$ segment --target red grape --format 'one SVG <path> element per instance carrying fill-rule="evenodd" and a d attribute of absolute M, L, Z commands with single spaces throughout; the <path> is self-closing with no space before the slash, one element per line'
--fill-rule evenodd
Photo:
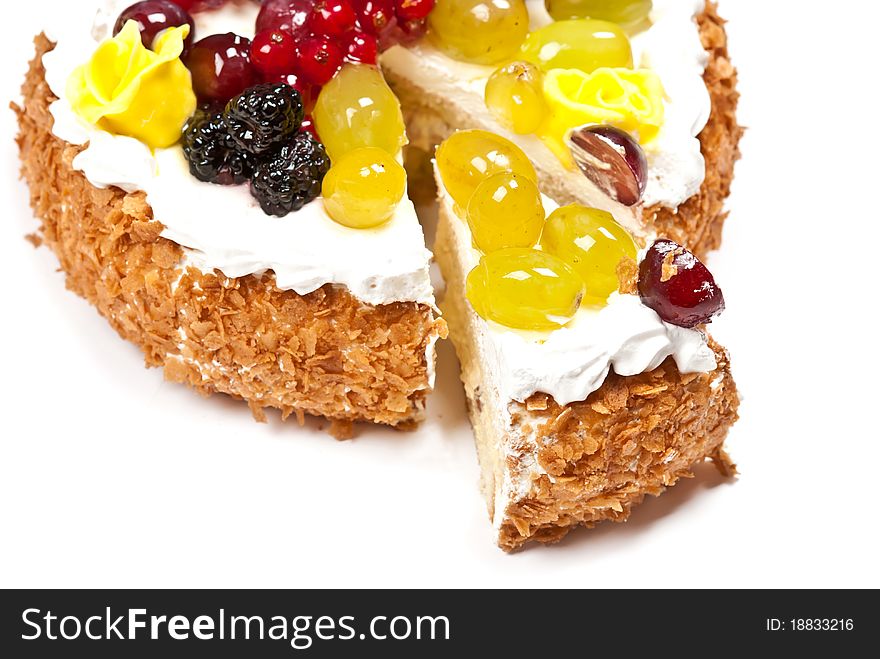
<path fill-rule="evenodd" d="M 584 174 L 588 178 L 613 199 L 626 206 L 633 206 L 641 200 L 647 185 L 647 161 L 641 146 L 625 132 L 610 126 L 587 126 L 573 131 L 569 139 L 569 147 L 576 163 Z"/>
<path fill-rule="evenodd" d="M 192 46 L 195 33 L 195 23 L 187 11 L 177 4 L 168 0 L 144 0 L 128 7 L 119 15 L 114 28 L 114 35 L 118 34 L 128 20 L 136 21 L 140 30 L 142 41 L 145 47 L 150 48 L 156 36 L 161 32 L 167 29 L 189 24 L 190 32 L 185 41 L 185 50 Z"/>
<path fill-rule="evenodd" d="M 725 308 L 723 294 L 708 269 L 690 251 L 670 240 L 662 239 L 654 243 L 640 265 L 638 287 L 642 302 L 657 312 L 664 321 L 676 325 L 690 328 L 708 322 Z"/>
<path fill-rule="evenodd" d="M 194 91 L 201 102 L 225 102 L 257 82 L 255 71 L 250 61 L 250 40 L 231 33 L 211 35 L 195 43 L 191 49 L 185 61 L 192 74 Z"/>

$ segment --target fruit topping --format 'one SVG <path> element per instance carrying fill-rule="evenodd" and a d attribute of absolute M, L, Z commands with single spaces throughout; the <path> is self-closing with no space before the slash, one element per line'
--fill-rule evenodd
<path fill-rule="evenodd" d="M 299 130 L 304 114 L 303 106 L 299 92 L 284 83 L 264 83 L 250 88 L 230 100 L 224 111 L 224 118 L 229 134 L 239 149 L 257 155 L 262 155 L 282 142 L 287 140 Z"/>
<path fill-rule="evenodd" d="M 352 5 L 358 18 L 358 23 L 363 31 L 373 35 L 378 36 L 384 32 L 391 24 L 395 18 L 394 5 L 394 0 L 351 0 Z"/>
<path fill-rule="evenodd" d="M 316 85 L 323 85 L 332 79 L 343 63 L 345 52 L 335 39 L 323 36 L 311 36 L 300 40 L 298 47 L 300 60 L 298 68 L 301 75 L 306 81 Z"/>
<path fill-rule="evenodd" d="M 273 80 L 294 70 L 297 60 L 298 53 L 295 39 L 290 33 L 278 29 L 257 33 L 252 42 L 250 52 L 251 65 L 260 73 L 264 80 Z"/>
<path fill-rule="evenodd" d="M 529 16 L 524 0 L 440 0 L 428 17 L 429 32 L 433 41 L 443 52 L 456 59 L 482 64 L 496 64 L 514 57 L 526 38 L 529 27 Z"/>
<path fill-rule="evenodd" d="M 635 26 L 647 19 L 652 8 L 652 0 L 545 0 L 545 7 L 552 18 L 558 21 L 570 19 L 593 18 L 612 22 L 627 27 Z"/>
<path fill-rule="evenodd" d="M 625 132 L 610 126 L 590 126 L 574 129 L 569 137 L 569 146 L 574 160 L 585 176 L 613 199 L 626 206 L 633 206 L 640 201 L 646 189 L 648 165 L 644 152 L 639 144 Z"/>
<path fill-rule="evenodd" d="M 516 329 L 546 331 L 558 329 L 568 323 L 577 311 L 584 293 L 584 282 L 565 262 L 555 256 L 538 250 L 525 248 L 510 248 L 492 252 L 483 256 L 477 266 L 468 275 L 466 285 L 467 298 L 478 315 L 485 319 Z"/>
<path fill-rule="evenodd" d="M 117 35 L 122 29 L 128 20 L 134 20 L 137 24 L 144 46 L 151 48 L 156 37 L 160 33 L 172 27 L 189 26 L 189 33 L 184 41 L 184 52 L 192 45 L 195 32 L 195 25 L 191 16 L 180 4 L 166 0 L 144 0 L 128 7 L 120 14 L 115 24 L 113 34 Z"/>
<path fill-rule="evenodd" d="M 192 175 L 200 181 L 224 185 L 242 184 L 251 176 L 255 159 L 250 153 L 238 151 L 228 132 L 222 113 L 214 111 L 208 106 L 203 106 L 189 122 L 183 134 L 183 150 L 189 164 Z"/>
<path fill-rule="evenodd" d="M 507 171 L 495 174 L 481 182 L 472 195 L 467 207 L 467 219 L 475 246 L 485 253 L 511 247 L 533 247 L 537 242 L 543 228 L 545 215 L 540 194 L 535 183 L 527 177 Z"/>
<path fill-rule="evenodd" d="M 314 4 L 314 0 L 264 0 L 256 20 L 256 33 L 278 30 L 287 32 L 294 36 L 308 33 L 307 23 Z"/>
<path fill-rule="evenodd" d="M 435 6 L 435 0 L 396 0 L 395 5 L 395 13 L 398 19 L 403 23 L 421 20 L 427 18 Z"/>
<path fill-rule="evenodd" d="M 182 129 L 196 108 L 196 98 L 193 92 L 190 75 L 180 58 L 190 25 L 166 29 L 154 40 L 152 51 L 143 45 L 139 25 L 130 19 L 116 36 L 101 43 L 88 62 L 74 70 L 67 83 L 67 96 L 73 111 L 85 121 L 109 132 L 134 138 L 153 148 L 169 147 L 180 139 Z"/>
<path fill-rule="evenodd" d="M 500 68 L 491 75 L 487 83 L 485 93 L 485 102 L 493 116 L 501 125 L 517 134 L 527 134 L 536 132 L 548 114 L 548 109 L 544 98 L 543 85 L 543 74 L 537 66 L 529 62 L 517 61 Z"/>
<path fill-rule="evenodd" d="M 226 4 L 229 0 L 174 0 L 176 4 L 191 12 L 197 12 L 211 10 L 219 8 Z"/>
<path fill-rule="evenodd" d="M 537 174 L 530 160 L 517 146 L 505 138 L 483 130 L 466 130 L 455 133 L 439 146 L 436 153 L 436 161 L 440 176 L 447 191 L 460 209 L 467 209 L 471 197 L 479 184 L 491 175 L 507 171 L 511 171 L 537 183 Z"/>
<path fill-rule="evenodd" d="M 376 227 L 389 221 L 406 192 L 406 173 L 402 166 L 385 150 L 373 147 L 353 149 L 336 159 L 323 181 L 323 201 L 328 214 L 334 221 L 347 227 L 361 229 Z"/>
<path fill-rule="evenodd" d="M 322 145 L 307 132 L 300 132 L 290 141 L 271 154 L 256 167 L 251 180 L 251 193 L 257 199 L 265 213 L 272 215 L 283 216 L 293 211 L 297 211 L 320 195 L 322 182 L 330 166 L 330 161 Z"/>
<path fill-rule="evenodd" d="M 586 289 L 584 304 L 595 307 L 604 306 L 610 294 L 619 289 L 618 267 L 623 259 L 635 261 L 638 251 L 631 235 L 606 212 L 574 204 L 557 209 L 548 217 L 541 236 L 541 246 L 544 251 L 562 259 L 583 279 Z"/>
<path fill-rule="evenodd" d="M 322 89 L 312 113 L 317 131 L 326 147 L 328 154 L 335 161 L 351 150 L 362 147 L 378 147 L 395 157 L 406 142 L 404 123 L 399 102 L 376 67 L 363 64 L 346 64 L 336 76 Z"/>
<path fill-rule="evenodd" d="M 257 82 L 255 72 L 250 60 L 250 40 L 232 33 L 210 35 L 193 45 L 185 61 L 192 74 L 193 84 L 196 94 L 201 102 L 216 102 L 225 103 L 234 96 L 240 93 Z"/>
<path fill-rule="evenodd" d="M 573 128 L 590 125 L 610 125 L 626 131 L 643 146 L 648 147 L 658 134 L 663 124 L 665 115 L 663 87 L 657 74 L 648 70 L 637 70 L 601 68 L 590 74 L 577 69 L 554 69 L 547 73 L 544 80 L 544 94 L 550 108 L 550 115 L 540 129 L 539 135 L 564 163 L 574 166 L 567 138 Z"/>
<path fill-rule="evenodd" d="M 711 273 L 691 252 L 671 240 L 661 239 L 653 244 L 640 265 L 638 287 L 642 302 L 657 312 L 661 319 L 671 324 L 689 328 L 708 322 L 725 308 L 724 298 Z"/>
<path fill-rule="evenodd" d="M 618 25 L 605 21 L 583 19 L 553 22 L 530 33 L 523 44 L 521 58 L 534 63 L 546 71 L 553 69 L 578 69 L 586 73 L 591 73 L 599 68 L 632 68 L 633 64 L 632 50 L 628 37 Z"/>
<path fill-rule="evenodd" d="M 378 55 L 378 43 L 375 37 L 370 34 L 359 32 L 354 32 L 349 39 L 346 50 L 348 60 L 360 63 L 369 64 L 376 64 Z"/>
<path fill-rule="evenodd" d="M 315 33 L 331 37 L 338 37 L 354 30 L 357 19 L 354 9 L 348 0 L 316 0 L 308 24 Z"/>

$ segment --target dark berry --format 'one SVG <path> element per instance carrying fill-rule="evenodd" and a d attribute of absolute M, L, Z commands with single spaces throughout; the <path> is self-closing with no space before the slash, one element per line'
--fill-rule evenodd
<path fill-rule="evenodd" d="M 195 33 L 195 25 L 191 16 L 180 4 L 166 0 L 144 0 L 130 6 L 122 12 L 116 21 L 113 34 L 118 34 L 128 20 L 133 20 L 137 23 L 140 30 L 142 41 L 145 47 L 151 48 L 154 40 L 159 33 L 167 29 L 184 25 L 189 25 L 190 31 L 184 43 L 186 51 L 191 47 Z"/>
<path fill-rule="evenodd" d="M 295 73 L 287 73 L 277 77 L 276 81 L 284 83 L 297 90 L 300 94 L 305 111 L 308 112 L 313 108 L 322 87 L 313 84 L 305 80 L 302 76 Z"/>
<path fill-rule="evenodd" d="M 252 43 L 250 56 L 252 64 L 262 75 L 264 79 L 269 80 L 274 79 L 293 70 L 296 63 L 297 55 L 296 40 L 290 33 L 282 30 L 275 30 L 257 33 Z"/>
<path fill-rule="evenodd" d="M 264 83 L 250 88 L 230 100 L 225 109 L 223 115 L 231 138 L 240 149 L 256 155 L 264 154 L 289 138 L 298 131 L 304 114 L 304 109 L 299 92 L 285 83 Z"/>
<path fill-rule="evenodd" d="M 573 131 L 569 138 L 569 148 L 574 159 L 583 174 L 611 198 L 626 206 L 633 206 L 641 200 L 647 185 L 647 160 L 641 146 L 626 132 L 610 126 L 586 126 Z"/>
<path fill-rule="evenodd" d="M 311 15 L 309 25 L 316 34 L 332 37 L 341 36 L 354 29 L 358 18 L 349 0 L 317 0 Z"/>
<path fill-rule="evenodd" d="M 194 91 L 201 102 L 225 102 L 243 91 L 257 82 L 255 71 L 250 61 L 250 39 L 230 33 L 209 36 L 195 43 L 184 61 L 192 74 Z"/>
<path fill-rule="evenodd" d="M 238 152 L 229 134 L 222 114 L 207 106 L 203 106 L 188 123 L 183 133 L 183 150 L 189 164 L 192 175 L 202 181 L 224 185 L 242 184 L 249 178 L 253 169 L 254 157 L 247 153 Z"/>
<path fill-rule="evenodd" d="M 324 85 L 334 76 L 341 66 L 345 57 L 345 53 L 335 40 L 319 36 L 311 36 L 299 42 L 299 73 L 307 81 L 317 85 Z"/>
<path fill-rule="evenodd" d="M 642 302 L 657 312 L 661 319 L 669 323 L 688 328 L 707 323 L 725 308 L 724 298 L 711 273 L 690 251 L 670 240 L 662 239 L 654 243 L 640 265 L 638 287 Z"/>
<path fill-rule="evenodd" d="M 283 216 L 302 207 L 320 195 L 322 181 L 330 166 L 330 161 L 322 145 L 309 132 L 299 132 L 290 143 L 284 145 L 271 157 L 265 160 L 258 166 L 251 179 L 251 193 L 259 202 L 264 212 L 270 215 Z"/>

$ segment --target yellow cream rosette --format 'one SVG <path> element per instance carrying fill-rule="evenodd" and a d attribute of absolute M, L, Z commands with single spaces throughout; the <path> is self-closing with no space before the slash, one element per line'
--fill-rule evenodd
<path fill-rule="evenodd" d="M 152 51 L 143 45 L 138 25 L 130 19 L 116 36 L 101 43 L 89 61 L 76 69 L 68 80 L 67 97 L 74 111 L 86 121 L 110 132 L 135 138 L 152 148 L 169 147 L 180 139 L 183 126 L 196 109 L 196 101 L 190 73 L 180 58 L 189 29 L 187 25 L 166 30 L 155 39 Z"/>
<path fill-rule="evenodd" d="M 608 124 L 629 132 L 647 149 L 659 132 L 664 120 L 664 91 L 657 73 L 645 69 L 600 68 L 589 74 L 577 69 L 552 69 L 545 75 L 543 91 L 551 112 L 537 133 L 563 162 L 574 168 L 574 162 L 565 141 L 568 132 L 574 128 L 588 124 Z"/>

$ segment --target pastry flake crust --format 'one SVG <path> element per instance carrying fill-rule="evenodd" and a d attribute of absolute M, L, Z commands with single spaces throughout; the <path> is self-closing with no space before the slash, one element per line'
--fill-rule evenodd
<path fill-rule="evenodd" d="M 222 393 L 246 400 L 257 420 L 265 420 L 265 408 L 278 408 L 283 416 L 313 414 L 333 420 L 332 433 L 346 437 L 354 420 L 393 425 L 409 425 L 421 417 L 431 384 L 434 341 L 446 334 L 445 322 L 429 306 L 412 302 L 373 306 L 362 303 L 342 287 L 327 285 L 305 296 L 275 287 L 273 274 L 232 278 L 186 266 L 182 248 L 161 236 L 163 225 L 154 217 L 143 193 L 127 194 L 118 188 L 97 189 L 72 167 L 72 160 L 81 150 L 54 137 L 49 106 L 55 99 L 46 82 L 41 57 L 54 46 L 43 34 L 36 38 L 36 53 L 23 86 L 24 108 L 14 106 L 21 130 L 17 139 L 22 162 L 22 174 L 29 184 L 31 205 L 41 222 L 40 237 L 59 258 L 68 288 L 90 301 L 122 337 L 142 348 L 147 366 L 163 368 L 166 379 L 187 384 L 203 394 Z"/>

